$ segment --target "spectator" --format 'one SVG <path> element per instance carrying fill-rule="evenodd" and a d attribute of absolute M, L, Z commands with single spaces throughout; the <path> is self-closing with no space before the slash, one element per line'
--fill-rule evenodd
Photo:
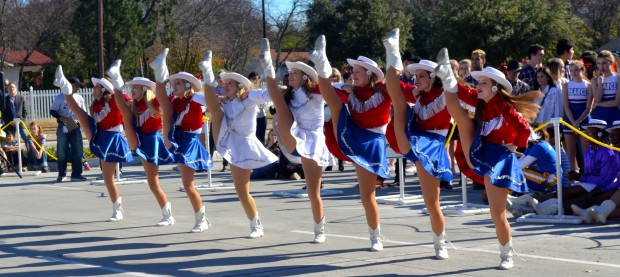
<path fill-rule="evenodd" d="M 580 57 L 583 62 L 586 69 L 586 74 L 585 74 L 588 80 L 590 80 L 593 85 L 594 83 L 592 79 L 593 79 L 597 70 L 597 66 L 596 63 L 598 54 L 596 52 L 592 51 L 584 51 Z"/>
<path fill-rule="evenodd" d="M 526 83 L 517 78 L 522 68 L 521 63 L 515 60 L 513 60 L 508 63 L 507 67 L 507 71 L 506 78 L 511 84 L 513 88 L 512 94 L 516 96 L 523 94 L 530 91 L 530 86 Z"/>
<path fill-rule="evenodd" d="M 9 83 L 6 87 L 8 94 L 4 99 L 5 103 L 4 109 L 2 112 L 2 120 L 4 124 L 9 125 L 5 128 L 5 132 L 16 134 L 17 128 L 13 119 L 18 118 L 26 121 L 28 114 L 23 96 L 17 94 L 17 88 L 15 83 Z M 23 125 L 18 123 L 19 125 L 19 130 L 21 138 L 24 142 L 28 143 L 29 138 Z"/>
<path fill-rule="evenodd" d="M 565 39 L 560 39 L 556 45 L 556 57 L 560 59 L 564 62 L 564 70 L 563 77 L 569 80 L 572 80 L 572 76 L 569 72 L 569 67 L 572 63 L 574 52 L 574 45 L 569 40 Z"/>
<path fill-rule="evenodd" d="M 548 68 L 542 67 L 537 70 L 536 75 L 536 81 L 533 88 L 542 92 L 544 96 L 535 100 L 536 104 L 540 105 L 540 110 L 535 122 L 536 123 L 540 124 L 548 122 L 552 118 L 557 118 L 562 116 L 562 108 L 563 108 L 560 90 L 555 86 Z"/>
<path fill-rule="evenodd" d="M 56 120 L 58 124 L 56 133 L 57 139 L 56 155 L 58 160 L 58 171 L 57 182 L 62 182 L 67 180 L 66 173 L 67 167 L 67 163 L 71 162 L 72 166 L 71 181 L 82 181 L 87 179 L 82 176 L 83 169 L 81 165 L 83 153 L 83 138 L 78 118 L 69 107 L 62 92 L 54 97 L 54 99 L 50 107 L 50 113 Z M 84 99 L 79 93 L 79 89 L 85 86 L 78 77 L 71 77 L 68 80 L 72 88 L 72 92 L 71 96 L 75 101 L 80 109 L 86 110 Z"/>
<path fill-rule="evenodd" d="M 536 82 L 536 70 L 541 67 L 544 55 L 544 47 L 538 44 L 534 44 L 529 46 L 528 51 L 528 62 L 520 73 L 519 75 L 519 79 L 527 83 L 530 87 L 534 87 L 534 83 Z"/>
<path fill-rule="evenodd" d="M 588 80 L 584 79 L 585 67 L 581 61 L 573 61 L 569 68 L 572 78 L 564 88 L 562 92 L 564 112 L 564 120 L 575 128 L 579 128 L 583 121 L 589 122 L 593 98 L 592 86 Z M 573 131 L 564 125 L 563 130 L 564 138 L 566 142 L 565 146 L 569 161 L 570 167 L 570 172 L 574 171 L 578 171 L 578 165 L 583 163 L 578 161 L 577 157 L 583 157 L 579 150 L 587 144 L 585 138 L 580 138 L 580 148 L 578 145 L 577 138 Z"/>
<path fill-rule="evenodd" d="M 37 122 L 32 122 L 29 126 L 31 136 L 32 136 L 28 150 L 29 169 L 37 171 L 40 170 L 44 173 L 50 172 L 48 165 L 47 160 L 47 155 L 44 148 L 46 141 L 46 136 L 43 132 L 41 126 L 36 123 Z"/>
<path fill-rule="evenodd" d="M 412 53 L 410 52 L 405 52 L 402 57 L 403 68 L 405 68 L 409 65 L 414 63 L 418 63 L 421 59 L 414 57 Z M 415 75 L 410 72 L 406 70 L 405 70 L 401 76 L 400 79 L 402 83 L 413 85 L 415 84 Z"/>
<path fill-rule="evenodd" d="M 265 144 L 265 134 L 267 126 L 267 119 L 265 109 L 270 106 L 267 102 L 262 104 L 258 105 L 258 111 L 256 119 L 256 133 L 255 131 L 256 136 L 263 145 Z M 248 78 L 251 82 L 254 89 L 261 88 L 261 76 L 254 72 L 251 72 L 248 76 Z"/>
<path fill-rule="evenodd" d="M 592 117 L 606 121 L 610 126 L 615 121 L 620 119 L 620 111 L 618 108 L 620 104 L 620 79 L 612 66 L 615 60 L 613 55 L 610 51 L 604 50 L 598 53 L 597 63 L 598 73 L 595 78 L 595 82 L 592 83 L 594 92 L 594 102 L 593 106 Z"/>
<path fill-rule="evenodd" d="M 26 158 L 25 148 L 19 144 L 16 139 L 13 133 L 9 132 L 6 132 L 6 141 L 2 143 L 2 148 L 10 165 L 16 168 L 19 166 L 19 159 L 18 155 L 19 155 L 18 151 L 22 151 L 21 156 Z M 26 167 L 22 169 L 26 172 Z"/>
<path fill-rule="evenodd" d="M 464 59 L 459 62 L 459 74 L 460 78 L 459 81 L 463 84 L 468 84 L 474 87 L 473 83 L 469 83 L 466 81 L 471 80 L 476 80 L 472 78 L 471 79 L 470 75 L 472 68 L 472 63 L 470 59 Z"/>
<path fill-rule="evenodd" d="M 527 148 L 519 160 L 525 176 L 527 180 L 527 186 L 531 193 L 540 194 L 544 194 L 557 190 L 556 159 L 556 152 L 549 142 L 549 135 L 544 128 L 536 132 L 532 131 Z M 569 185 L 568 180 L 564 175 L 564 173 L 561 169 L 560 175 L 562 179 L 563 188 Z M 535 124 L 531 126 L 534 130 L 539 125 Z"/>
<path fill-rule="evenodd" d="M 565 70 L 564 65 L 564 61 L 558 58 L 554 58 L 547 61 L 547 66 L 549 69 L 553 80 L 556 85 L 556 87 L 562 91 L 562 89 L 566 83 L 568 83 L 568 79 L 564 77 Z"/>
<path fill-rule="evenodd" d="M 471 56 L 471 70 L 474 71 L 482 71 L 486 62 L 486 54 L 483 50 L 479 49 L 472 51 Z M 477 86 L 478 82 L 477 80 L 470 75 L 469 76 L 465 78 L 465 82 L 470 84 L 473 86 Z"/>

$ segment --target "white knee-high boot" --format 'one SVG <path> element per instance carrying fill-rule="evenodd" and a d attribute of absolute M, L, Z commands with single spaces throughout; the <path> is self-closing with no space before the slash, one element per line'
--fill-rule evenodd
<path fill-rule="evenodd" d="M 202 232 L 210 227 L 207 219 L 205 213 L 205 206 L 202 206 L 199 211 L 195 213 L 195 224 L 191 231 L 193 233 L 198 233 Z"/>
<path fill-rule="evenodd" d="M 501 263 L 500 261 L 499 269 L 500 269 L 504 270 L 513 268 L 514 264 L 512 256 L 513 249 L 512 246 L 512 239 L 511 239 L 504 245 L 500 245 L 500 253 Z"/>
<path fill-rule="evenodd" d="M 314 223 L 314 233 L 315 237 L 314 239 L 314 243 L 321 243 L 325 242 L 326 238 L 325 225 L 325 217 L 323 217 L 319 223 Z"/>
<path fill-rule="evenodd" d="M 114 222 L 119 221 L 123 219 L 123 215 L 124 211 L 122 205 L 122 198 L 120 197 L 118 197 L 116 201 L 113 204 L 113 213 L 109 220 L 109 221 Z"/>
<path fill-rule="evenodd" d="M 251 238 L 258 238 L 263 236 L 264 234 L 263 227 L 258 214 L 257 212 L 255 216 L 250 222 L 250 224 L 251 232 L 248 237 Z"/>
<path fill-rule="evenodd" d="M 448 252 L 446 246 L 446 242 L 445 229 L 438 237 L 433 231 L 433 238 L 435 253 L 435 257 L 440 260 L 448 259 L 449 257 Z"/>
<path fill-rule="evenodd" d="M 606 220 L 610 213 L 614 211 L 616 209 L 616 205 L 613 201 L 609 200 L 604 200 L 606 201 L 603 201 L 598 209 L 593 209 L 589 210 L 589 214 L 598 222 L 605 224 Z"/>
<path fill-rule="evenodd" d="M 159 223 L 156 224 L 156 226 L 167 226 L 172 225 L 176 222 L 173 216 L 172 217 L 171 207 L 171 203 L 169 202 L 168 201 L 162 209 L 162 216 L 163 216 Z"/>
<path fill-rule="evenodd" d="M 382 239 L 380 228 L 379 224 L 376 229 L 373 230 L 369 225 L 369 230 L 371 245 L 371 251 L 374 252 L 382 251 L 383 250 L 383 246 L 381 241 Z"/>

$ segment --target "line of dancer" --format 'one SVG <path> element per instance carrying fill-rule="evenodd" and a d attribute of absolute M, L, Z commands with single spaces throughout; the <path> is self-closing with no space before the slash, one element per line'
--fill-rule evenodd
<path fill-rule="evenodd" d="M 386 137 L 394 137 L 393 148 L 415 164 L 419 177 L 425 205 L 429 213 L 436 259 L 448 259 L 445 219 L 440 207 L 440 181 L 451 181 L 453 177 L 445 144 L 452 117 L 460 127 L 460 137 L 467 165 L 484 178 L 493 221 L 500 246 L 500 270 L 514 267 L 511 231 L 506 216 L 505 202 L 509 192 L 527 192 L 524 175 L 514 152 L 517 147 L 525 147 L 530 133 L 529 123 L 535 118 L 539 108 L 532 100 L 541 96 L 540 92 L 529 92 L 516 97 L 510 94 L 512 87 L 502 72 L 492 67 L 470 73 L 479 82 L 475 90 L 459 85 L 450 66 L 447 48 L 440 51 L 435 62 L 426 59 L 403 68 L 399 46 L 399 29 L 393 29 L 383 41 L 386 52 L 386 75 L 376 62 L 364 56 L 346 60 L 352 68 L 353 85 L 349 87 L 334 86 L 331 82 L 332 68 L 326 54 L 326 41 L 323 35 L 318 37 L 309 56 L 315 68 L 302 62 L 285 62 L 289 72 L 288 82 L 292 89 L 284 91 L 278 86 L 268 39 L 259 41 L 259 61 L 265 75 L 267 89 L 255 88 L 249 79 L 237 73 L 225 72 L 218 75 L 224 83 L 224 95 L 218 96 L 215 91 L 217 85 L 212 64 L 212 51 L 207 51 L 198 65 L 203 75 L 202 82 L 188 72 L 181 72 L 169 76 L 166 62 L 168 49 L 164 49 L 150 64 L 155 74 L 156 82 L 137 76 L 125 85 L 120 73 L 120 60 L 113 63 L 107 72 L 109 78 L 93 78 L 95 100 L 90 109 L 92 116 L 78 106 L 71 96 L 71 86 L 64 76 L 60 65 L 57 69 L 54 84 L 62 89 L 70 108 L 78 117 L 93 151 L 101 159 L 104 180 L 113 205 L 112 222 L 124 219 L 121 198 L 114 181 L 115 163 L 131 161 L 131 149 L 141 157 L 149 185 L 162 211 L 163 217 L 157 225 L 166 226 L 175 224 L 170 203 L 159 185 L 157 166 L 174 162 L 178 163 L 184 188 L 195 214 L 195 224 L 191 231 L 199 234 L 210 227 L 201 198 L 194 185 L 195 170 L 209 170 L 212 166 L 211 156 L 199 140 L 203 114 L 207 109 L 211 114 L 213 136 L 216 149 L 229 162 L 236 193 L 250 225 L 249 238 L 259 238 L 265 235 L 255 200 L 250 193 L 250 175 L 252 170 L 276 162 L 277 158 L 255 137 L 257 106 L 272 101 L 278 113 L 276 128 L 284 154 L 302 161 L 314 227 L 314 243 L 326 242 L 326 218 L 321 197 L 322 169 L 334 162 L 330 152 L 338 159 L 353 162 L 369 232 L 372 251 L 383 251 L 379 210 L 375 197 L 375 180 L 390 177 L 386 156 Z M 405 69 L 416 76 L 415 86 L 402 83 L 399 77 Z M 323 107 L 326 103 L 333 118 L 324 128 Z M 165 87 L 167 81 L 172 85 L 172 95 L 168 96 Z M 122 92 L 125 86 L 130 87 L 131 98 Z M 389 124 L 392 108 L 394 125 Z"/>

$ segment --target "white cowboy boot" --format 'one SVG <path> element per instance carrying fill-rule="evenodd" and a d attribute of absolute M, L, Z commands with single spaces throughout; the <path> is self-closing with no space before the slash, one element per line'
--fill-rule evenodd
<path fill-rule="evenodd" d="M 195 224 L 191 231 L 193 233 L 200 233 L 209 228 L 210 226 L 205 214 L 205 206 L 202 206 L 199 211 L 195 213 Z"/>
<path fill-rule="evenodd" d="M 588 224 L 592 223 L 594 219 L 593 218 L 589 213 L 588 210 L 599 206 L 592 206 L 591 208 L 583 209 L 582 209 L 578 206 L 572 203 L 571 208 L 574 214 L 578 216 L 582 219 L 583 223 Z"/>
<path fill-rule="evenodd" d="M 447 48 L 442 48 L 437 56 L 437 63 L 438 65 L 435 70 L 435 75 L 441 79 L 444 89 L 444 90 L 452 93 L 456 93 L 458 89 L 456 77 L 454 75 L 451 65 L 449 61 L 449 57 Z"/>
<path fill-rule="evenodd" d="M 203 76 L 203 86 L 208 85 L 212 87 L 216 87 L 217 85 L 213 71 L 212 66 L 212 52 L 209 50 L 204 53 L 201 60 L 198 64 L 198 65 L 202 72 Z"/>
<path fill-rule="evenodd" d="M 314 50 L 310 51 L 309 59 L 315 64 L 315 68 L 320 78 L 329 78 L 332 73 L 332 68 L 327 58 L 325 50 L 326 44 L 325 36 L 321 35 L 315 40 Z"/>
<path fill-rule="evenodd" d="M 162 214 L 163 216 L 159 223 L 156 224 L 156 226 L 167 226 L 175 224 L 176 221 L 175 220 L 172 214 L 171 209 L 171 203 L 169 202 L 168 201 L 162 209 Z"/>
<path fill-rule="evenodd" d="M 114 222 L 119 221 L 123 219 L 123 215 L 124 211 L 122 207 L 122 198 L 120 197 L 118 197 L 116 201 L 113 204 L 113 213 L 109 220 L 109 221 Z"/>
<path fill-rule="evenodd" d="M 264 236 L 263 227 L 259 217 L 258 212 L 250 222 L 250 224 L 251 232 L 248 237 L 251 238 L 259 238 L 263 236 Z"/>
<path fill-rule="evenodd" d="M 111 82 L 114 88 L 115 89 L 121 91 L 124 85 L 124 82 L 121 76 L 120 68 L 121 64 L 121 60 L 120 59 L 113 62 L 106 72 L 109 77 L 110 77 L 112 81 Z"/>
<path fill-rule="evenodd" d="M 386 50 L 386 68 L 393 67 L 397 70 L 401 71 L 403 70 L 403 66 L 399 49 L 399 27 L 390 31 L 387 38 L 383 39 L 383 44 Z"/>
<path fill-rule="evenodd" d="M 155 78 L 157 83 L 163 83 L 168 79 L 169 75 L 169 74 L 166 62 L 167 55 L 170 49 L 166 48 L 162 50 L 162 51 L 150 64 L 150 66 L 154 71 Z"/>
<path fill-rule="evenodd" d="M 435 257 L 440 260 L 448 259 L 449 257 L 448 252 L 446 246 L 446 242 L 445 229 L 438 237 L 433 231 L 433 238 L 435 253 Z"/>
<path fill-rule="evenodd" d="M 535 209 L 537 214 L 540 215 L 553 215 L 558 214 L 558 199 L 556 198 L 551 198 L 541 203 L 535 204 L 534 209 Z"/>
<path fill-rule="evenodd" d="M 314 233 L 315 237 L 314 239 L 314 243 L 321 243 L 325 242 L 326 238 L 325 223 L 325 217 L 323 217 L 319 223 L 314 223 Z"/>
<path fill-rule="evenodd" d="M 603 201 L 598 209 L 591 209 L 589 210 L 589 214 L 598 222 L 604 224 L 606 223 L 606 220 L 610 213 L 614 211 L 616 209 L 616 205 L 613 201 L 609 200 L 604 200 L 606 201 Z"/>
<path fill-rule="evenodd" d="M 59 87 L 64 95 L 70 95 L 73 93 L 72 90 L 72 86 L 69 81 L 65 78 L 61 65 L 58 65 L 58 66 L 55 73 L 55 77 L 53 83 L 55 86 Z"/>
<path fill-rule="evenodd" d="M 504 245 L 500 245 L 500 255 L 501 261 L 499 266 L 499 270 L 500 269 L 504 270 L 513 268 L 514 264 L 512 256 L 513 249 L 512 248 L 512 241 L 511 239 Z"/>
<path fill-rule="evenodd" d="M 382 251 L 383 250 L 383 246 L 381 241 L 382 237 L 380 229 L 380 225 L 378 225 L 376 229 L 373 230 L 369 225 L 369 230 L 371 246 L 371 251 L 374 252 Z"/>
<path fill-rule="evenodd" d="M 265 75 L 266 78 L 270 78 L 275 79 L 276 76 L 272 61 L 269 40 L 266 38 L 264 38 L 260 40 L 259 47 L 260 47 L 259 54 L 259 60 L 262 67 L 264 71 Z"/>

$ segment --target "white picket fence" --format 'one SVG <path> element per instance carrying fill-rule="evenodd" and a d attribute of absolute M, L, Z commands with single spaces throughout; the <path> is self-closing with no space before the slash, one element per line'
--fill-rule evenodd
<path fill-rule="evenodd" d="M 22 91 L 18 93 L 24 97 L 27 111 L 28 111 L 28 121 L 51 120 L 56 120 L 50 115 L 49 111 L 53 101 L 56 96 L 61 93 L 60 89 L 50 90 L 34 90 L 32 88 L 28 91 Z M 92 102 L 92 88 L 81 88 L 78 93 L 84 98 L 86 107 L 89 107 Z"/>

